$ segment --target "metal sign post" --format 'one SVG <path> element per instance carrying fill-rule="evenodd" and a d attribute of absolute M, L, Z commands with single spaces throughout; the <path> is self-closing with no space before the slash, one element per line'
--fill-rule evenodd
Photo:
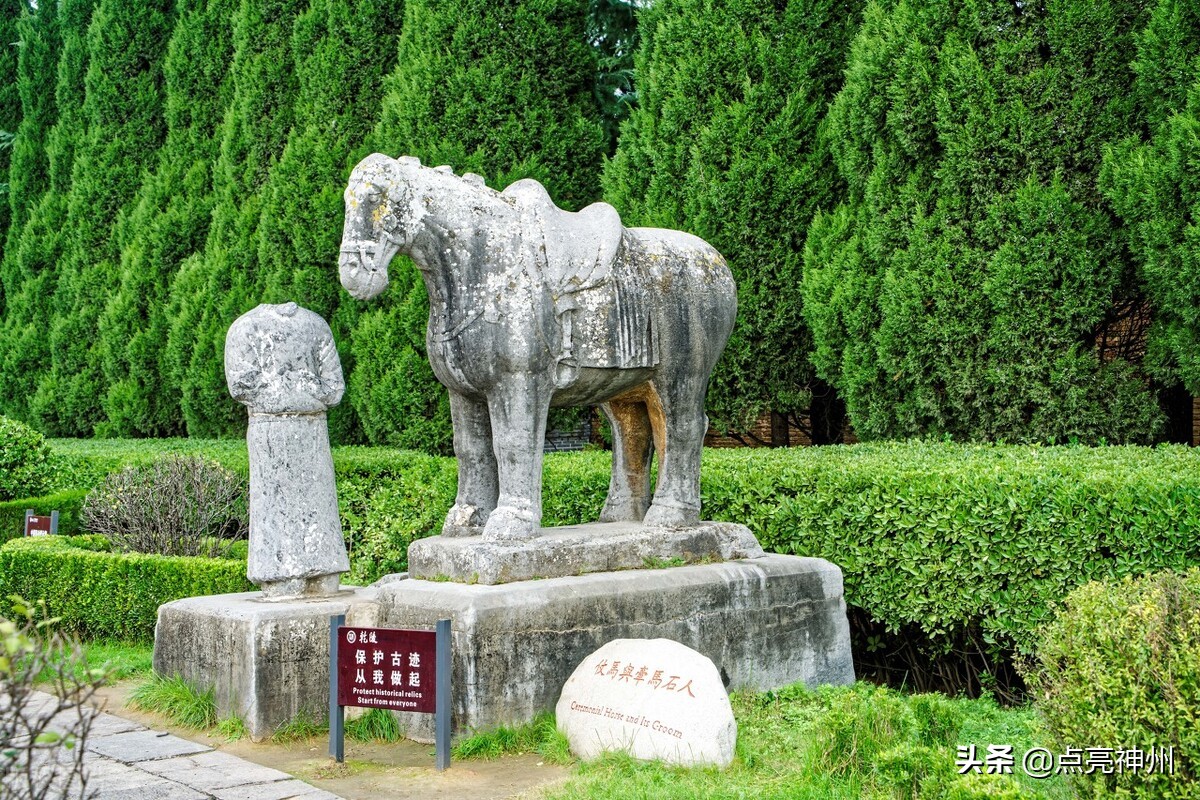
<path fill-rule="evenodd" d="M 338 699 L 338 629 L 345 624 L 345 615 L 335 615 L 330 617 L 330 665 L 329 678 L 330 682 L 329 709 L 329 726 L 330 736 L 329 753 L 339 763 L 344 763 L 344 706 L 340 705 Z"/>
<path fill-rule="evenodd" d="M 450 619 L 437 621 L 436 628 L 436 708 L 435 712 L 436 744 L 436 769 L 442 772 L 450 766 L 451 696 L 450 688 L 451 684 Z"/>

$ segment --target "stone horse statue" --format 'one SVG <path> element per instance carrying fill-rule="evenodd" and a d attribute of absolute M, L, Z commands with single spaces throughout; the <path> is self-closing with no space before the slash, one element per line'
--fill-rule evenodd
<path fill-rule="evenodd" d="M 649 526 L 687 527 L 699 522 L 699 476 L 702 442 L 708 426 L 704 402 L 709 377 L 734 325 L 737 293 L 723 256 L 701 239 L 679 231 L 624 227 L 612 206 L 598 202 L 575 214 L 558 209 L 538 181 L 521 179 L 500 193 L 485 186 L 481 176 L 422 166 L 416 158 L 373 154 L 354 167 L 344 196 L 346 212 L 339 264 L 341 285 L 355 298 L 366 301 L 388 287 L 387 267 L 397 252 L 409 256 L 420 272 L 431 300 L 426 342 L 434 374 L 449 391 L 458 469 L 458 494 L 443 527 L 443 535 L 483 535 L 485 541 L 514 542 L 536 537 L 540 525 L 543 446 L 548 408 L 599 403 L 613 431 L 613 471 L 601 522 L 642 521 Z M 659 453 L 659 478 L 652 496 L 649 484 L 651 452 Z"/>

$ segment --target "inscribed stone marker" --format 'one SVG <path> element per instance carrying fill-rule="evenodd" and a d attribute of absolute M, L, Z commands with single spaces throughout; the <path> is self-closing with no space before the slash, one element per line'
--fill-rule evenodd
<path fill-rule="evenodd" d="M 568 680 L 556 708 L 557 725 L 569 741 L 572 752 L 587 760 L 607 751 L 623 751 L 637 759 L 656 760 L 684 766 L 713 765 L 724 768 L 732 762 L 736 740 L 736 726 L 728 696 L 716 667 L 709 658 L 675 641 L 664 639 L 617 639 L 606 644 L 583 660 Z"/>

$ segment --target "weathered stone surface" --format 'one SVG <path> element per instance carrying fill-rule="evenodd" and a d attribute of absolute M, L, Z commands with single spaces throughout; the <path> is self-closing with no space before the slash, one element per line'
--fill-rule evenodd
<path fill-rule="evenodd" d="M 459 537 L 437 536 L 415 541 L 409 548 L 410 576 L 421 579 L 449 579 L 460 582 L 491 584 L 659 566 L 674 562 L 695 563 L 762 557 L 765 553 L 747 526 L 706 521 L 690 528 L 650 528 L 637 523 L 620 523 L 598 523 L 542 529 L 538 538 L 524 542 L 496 542 L 481 536 Z"/>
<path fill-rule="evenodd" d="M 94 741 L 88 743 L 88 750 L 103 756 L 125 763 L 131 763 L 189 755 L 211 751 L 210 747 L 192 742 L 170 735 L 165 735 L 149 730 L 136 730 L 98 738 Z"/>
<path fill-rule="evenodd" d="M 416 580 L 393 581 L 377 587 L 381 626 L 431 629 L 438 618 L 452 620 L 453 726 L 456 735 L 528 721 L 541 712 L 554 709 L 563 686 L 581 660 L 605 643 L 618 638 L 667 638 L 688 646 L 712 659 L 727 687 L 767 690 L 795 683 L 844 685 L 854 681 L 841 573 L 836 566 L 819 559 L 769 555 L 758 559 L 651 570 L 635 570 L 487 586 Z M 411 738 L 433 741 L 432 715 L 399 714 Z"/>
<path fill-rule="evenodd" d="M 208 751 L 195 754 L 144 762 L 140 767 L 146 771 L 164 778 L 207 792 L 216 790 L 236 788 L 243 791 L 247 785 L 267 784 L 293 780 L 292 776 L 281 771 L 255 764 L 249 764 L 241 759 L 226 753 Z M 305 784 L 304 789 L 313 788 Z"/>
<path fill-rule="evenodd" d="M 541 475 L 546 416 L 550 406 L 599 405 L 612 424 L 614 463 L 602 522 L 644 522 L 649 526 L 688 527 L 700 521 L 699 466 L 707 422 L 703 404 L 708 379 L 734 325 L 736 288 L 723 257 L 702 239 L 678 231 L 624 227 L 614 208 L 600 202 L 573 214 L 557 208 L 537 180 L 520 180 L 498 193 L 473 177 L 424 167 L 414 158 L 392 159 L 376 153 L 355 166 L 345 193 L 346 216 L 339 264 L 341 283 L 356 299 L 370 299 L 387 288 L 387 267 L 397 252 L 409 256 L 421 271 L 432 304 L 426 341 L 433 371 L 449 392 L 459 473 L 457 500 L 445 519 L 444 535 L 482 535 L 491 542 L 526 541 L 537 535 L 541 517 Z M 660 456 L 658 483 L 652 495 L 649 483 L 652 450 Z"/>
<path fill-rule="evenodd" d="M 153 731 L 137 723 L 88 707 L 81 710 L 92 720 L 82 748 L 40 747 L 35 755 L 37 777 L 50 784 L 47 796 L 78 796 L 78 776 L 72 768 L 81 765 L 86 776 L 88 797 L 94 800 L 285 800 L 340 800 L 335 796 L 282 773 L 164 732 Z M 34 691 L 25 709 L 32 718 L 49 716 L 59 703 L 49 695 Z M 79 711 L 54 715 L 47 721 L 48 729 L 78 736 Z M 19 776 L 15 773 L 0 781 L 0 796 L 6 797 Z M 73 786 L 68 790 L 68 776 Z"/>
<path fill-rule="evenodd" d="M 376 593 L 373 589 L 343 589 L 336 596 L 265 603 L 258 592 L 183 599 L 160 606 L 155 638 L 154 667 L 161 676 L 180 676 L 197 687 L 212 689 L 220 716 L 236 715 L 243 719 L 254 741 L 270 736 L 278 726 L 304 712 L 322 717 L 328 712 L 329 617 L 346 613 L 348 625 L 376 626 L 379 620 Z"/>
<path fill-rule="evenodd" d="M 337 590 L 338 576 L 350 569 L 340 523 L 325 411 L 339 402 L 344 390 L 342 371 L 329 325 L 315 313 L 291 303 L 260 305 L 237 319 L 228 330 L 225 346 L 225 369 L 230 395 L 250 409 L 247 437 L 250 469 L 250 522 L 248 576 L 269 597 L 328 594 Z"/>
<path fill-rule="evenodd" d="M 674 765 L 727 767 L 734 758 L 737 729 L 728 695 L 713 661 L 683 645 L 667 639 L 623 639 L 609 642 L 583 660 L 568 679 L 555 710 L 558 728 L 568 739 L 573 754 L 588 760 L 608 751 L 620 751 L 642 760 L 660 760 Z"/>

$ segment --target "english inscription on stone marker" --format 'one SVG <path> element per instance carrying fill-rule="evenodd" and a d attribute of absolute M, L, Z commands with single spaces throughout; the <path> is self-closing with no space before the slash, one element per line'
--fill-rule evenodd
<path fill-rule="evenodd" d="M 736 736 L 736 725 L 726 691 L 714 662 L 686 646 L 667 639 L 643 640 L 624 639 L 611 641 L 582 661 L 565 685 L 556 710 L 559 728 L 568 738 L 572 751 L 582 758 L 592 758 L 606 751 L 625 751 L 635 758 L 664 761 L 675 764 L 727 766 L 732 761 Z"/>

